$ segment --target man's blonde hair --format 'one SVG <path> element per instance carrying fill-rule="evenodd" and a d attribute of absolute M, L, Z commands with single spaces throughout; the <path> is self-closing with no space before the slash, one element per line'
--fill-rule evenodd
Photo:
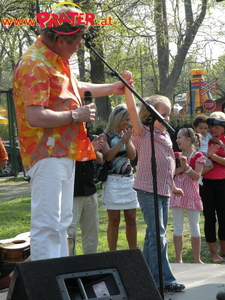
<path fill-rule="evenodd" d="M 160 103 L 164 103 L 170 106 L 171 108 L 171 103 L 169 99 L 167 97 L 159 95 L 155 95 L 150 97 L 149 97 L 145 99 L 145 100 L 148 104 L 152 106 L 157 110 Z M 140 121 L 141 119 L 142 124 L 147 124 L 146 118 L 150 115 L 150 112 L 149 112 L 144 104 L 141 104 L 140 110 L 139 113 Z"/>

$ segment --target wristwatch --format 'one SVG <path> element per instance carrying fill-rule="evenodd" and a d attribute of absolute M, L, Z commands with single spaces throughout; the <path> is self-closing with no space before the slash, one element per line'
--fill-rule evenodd
<path fill-rule="evenodd" d="M 76 110 L 71 110 L 72 121 L 71 124 L 73 124 L 77 122 L 78 120 L 78 112 L 77 114 Z"/>

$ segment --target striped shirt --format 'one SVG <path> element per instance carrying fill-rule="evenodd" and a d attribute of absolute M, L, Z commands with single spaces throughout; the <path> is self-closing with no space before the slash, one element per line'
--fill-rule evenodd
<path fill-rule="evenodd" d="M 168 133 L 169 132 L 163 132 L 157 129 L 154 129 L 155 154 L 156 158 L 157 172 L 157 194 L 165 196 L 170 196 L 172 191 L 173 183 L 173 179 L 175 168 L 175 160 L 173 151 L 172 146 L 172 142 Z M 151 160 L 152 153 L 150 135 L 150 131 L 148 126 L 143 125 L 143 131 L 142 135 L 136 134 L 133 130 L 132 136 L 132 140 L 136 148 L 138 155 L 137 172 L 134 185 L 134 188 L 137 189 L 152 193 L 153 191 L 153 182 Z"/>

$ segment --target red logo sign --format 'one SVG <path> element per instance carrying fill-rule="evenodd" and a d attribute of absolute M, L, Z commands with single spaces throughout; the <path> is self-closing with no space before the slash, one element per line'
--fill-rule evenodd
<path fill-rule="evenodd" d="M 203 104 L 203 108 L 207 111 L 213 111 L 216 107 L 216 103 L 215 101 L 211 99 L 206 99 L 208 100 L 205 100 Z"/>

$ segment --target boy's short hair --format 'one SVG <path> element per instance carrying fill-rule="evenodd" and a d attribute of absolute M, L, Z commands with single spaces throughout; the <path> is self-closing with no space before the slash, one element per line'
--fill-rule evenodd
<path fill-rule="evenodd" d="M 201 115 L 198 115 L 194 118 L 193 123 L 193 127 L 195 128 L 201 123 L 206 123 L 206 121 L 208 118 L 209 117 L 203 114 L 199 114 Z"/>

